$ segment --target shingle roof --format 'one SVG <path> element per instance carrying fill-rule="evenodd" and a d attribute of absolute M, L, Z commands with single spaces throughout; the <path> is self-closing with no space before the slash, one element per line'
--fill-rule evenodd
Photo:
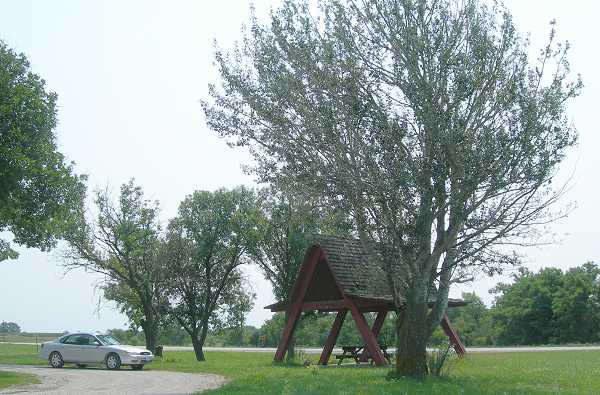
<path fill-rule="evenodd" d="M 368 258 L 359 240 L 351 238 L 346 238 L 318 235 L 312 235 L 313 245 L 319 245 L 325 253 L 328 262 L 345 295 L 368 299 L 374 299 L 391 302 L 393 301 L 393 293 L 388 283 L 386 273 L 382 267 Z M 457 299 L 449 299 L 449 305 L 463 305 L 464 301 Z M 432 298 L 430 302 L 436 300 Z"/>
<path fill-rule="evenodd" d="M 317 235 L 312 235 L 313 243 L 319 245 L 325 253 L 328 262 L 335 276 L 346 295 L 374 299 L 382 299 L 392 301 L 392 293 L 387 281 L 385 271 L 375 263 L 368 259 L 359 240 L 351 238 L 345 238 Z"/>
<path fill-rule="evenodd" d="M 327 263 L 345 295 L 354 298 L 358 298 L 380 303 L 384 306 L 393 306 L 393 295 L 388 283 L 384 269 L 367 257 L 360 241 L 356 239 L 350 238 L 316 235 L 311 236 L 312 247 L 318 246 L 324 252 Z M 287 309 L 288 304 L 281 301 L 264 307 L 273 311 L 282 311 Z M 447 307 L 457 307 L 466 305 L 468 303 L 460 299 L 449 298 Z M 313 301 L 321 300 L 330 301 L 331 297 L 315 299 L 314 293 L 311 297 Z M 435 302 L 435 298 L 431 297 L 429 301 L 430 304 Z M 316 283 L 317 279 L 313 278 L 310 283 Z M 322 278 L 318 287 L 323 287 Z M 334 283 L 326 286 L 335 287 Z"/>

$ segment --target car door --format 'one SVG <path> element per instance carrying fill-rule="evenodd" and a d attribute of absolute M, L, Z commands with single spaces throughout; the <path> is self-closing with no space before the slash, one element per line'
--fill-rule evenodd
<path fill-rule="evenodd" d="M 96 337 L 91 335 L 86 334 L 79 337 L 79 343 L 77 353 L 79 362 L 94 363 L 103 362 L 103 351 L 100 343 Z"/>
<path fill-rule="evenodd" d="M 79 347 L 80 339 L 81 335 L 75 334 L 76 335 L 71 335 L 66 338 L 61 344 L 58 350 L 61 354 L 65 362 L 77 362 L 79 357 Z"/>

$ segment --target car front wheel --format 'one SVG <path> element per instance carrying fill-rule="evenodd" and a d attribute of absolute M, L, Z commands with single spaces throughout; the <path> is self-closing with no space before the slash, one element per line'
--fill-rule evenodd
<path fill-rule="evenodd" d="M 49 361 L 50 365 L 54 368 L 62 368 L 64 365 L 64 361 L 61 354 L 59 352 L 55 351 L 51 353 L 49 357 Z"/>
<path fill-rule="evenodd" d="M 106 361 L 106 367 L 110 370 L 117 370 L 119 369 L 121 365 L 121 361 L 119 356 L 115 353 L 112 353 L 107 356 Z"/>
<path fill-rule="evenodd" d="M 137 364 L 135 365 L 131 365 L 131 369 L 134 370 L 142 370 L 144 366 L 143 364 Z"/>

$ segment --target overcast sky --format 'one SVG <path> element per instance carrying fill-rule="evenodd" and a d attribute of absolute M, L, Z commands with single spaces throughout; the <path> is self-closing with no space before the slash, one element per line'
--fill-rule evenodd
<path fill-rule="evenodd" d="M 117 192 L 120 184 L 134 176 L 149 197 L 161 201 L 163 221 L 172 217 L 184 196 L 198 189 L 213 190 L 222 186 L 253 185 L 252 177 L 242 174 L 241 165 L 251 160 L 243 151 L 230 149 L 206 126 L 199 103 L 207 94 L 207 84 L 217 78 L 212 62 L 212 43 L 215 38 L 225 49 L 241 37 L 240 26 L 248 21 L 249 5 L 248 1 L 31 1 L 3 1 L 0 16 L 0 39 L 29 58 L 33 71 L 47 80 L 47 88 L 58 93 L 59 121 L 57 131 L 59 150 L 76 163 L 77 172 L 89 175 L 88 190 L 107 186 Z M 580 133 L 580 145 L 571 151 L 558 176 L 563 181 L 573 175 L 571 188 L 560 204 L 576 202 L 577 207 L 568 218 L 555 223 L 551 229 L 558 242 L 552 245 L 520 251 L 527 255 L 526 266 L 534 270 L 548 266 L 566 268 L 599 259 L 598 232 L 600 141 L 597 124 L 600 83 L 598 73 L 599 3 L 593 0 L 515 0 L 506 2 L 521 33 L 531 32 L 533 47 L 540 47 L 547 37 L 549 20 L 557 18 L 559 38 L 572 42 L 571 67 L 582 75 L 586 89 L 568 110 Z M 0 321 L 15 321 L 26 331 L 99 330 L 126 326 L 126 320 L 112 305 L 101 301 L 94 287 L 100 278 L 84 272 L 72 272 L 64 277 L 55 253 L 46 254 L 32 249 L 20 249 L 20 259 L 0 263 Z M 258 326 L 271 315 L 262 307 L 273 302 L 270 286 L 255 269 L 247 268 L 248 273 L 258 297 L 248 323 Z M 487 290 L 505 277 L 481 278 L 461 290 L 475 290 L 489 304 L 493 298 Z M 265 16 L 277 0 L 255 0 L 258 16 Z"/>

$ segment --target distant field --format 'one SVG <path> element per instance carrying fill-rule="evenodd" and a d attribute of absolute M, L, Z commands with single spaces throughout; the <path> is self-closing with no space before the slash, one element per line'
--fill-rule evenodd
<path fill-rule="evenodd" d="M 427 380 L 423 382 L 407 379 L 390 381 L 386 380 L 387 368 L 321 367 L 285 367 L 272 365 L 272 355 L 267 353 L 241 352 L 206 352 L 207 362 L 197 363 L 192 352 L 182 351 L 168 351 L 163 360 L 158 360 L 149 365 L 148 369 L 190 372 L 204 372 L 222 374 L 231 380 L 228 384 L 210 394 L 372 394 L 460 394 L 464 395 L 487 394 L 537 394 L 600 394 L 600 351 L 578 351 L 522 353 L 473 353 L 463 359 L 452 362 L 449 378 Z M 0 344 L 0 364 L 46 364 L 38 359 L 35 352 L 35 346 Z M 319 355 L 309 355 L 305 357 L 315 362 Z"/>
<path fill-rule="evenodd" d="M 30 343 L 41 343 L 46 341 L 53 340 L 61 336 L 63 333 L 23 333 L 15 335 L 6 335 L 0 334 L 0 342 Z"/>

